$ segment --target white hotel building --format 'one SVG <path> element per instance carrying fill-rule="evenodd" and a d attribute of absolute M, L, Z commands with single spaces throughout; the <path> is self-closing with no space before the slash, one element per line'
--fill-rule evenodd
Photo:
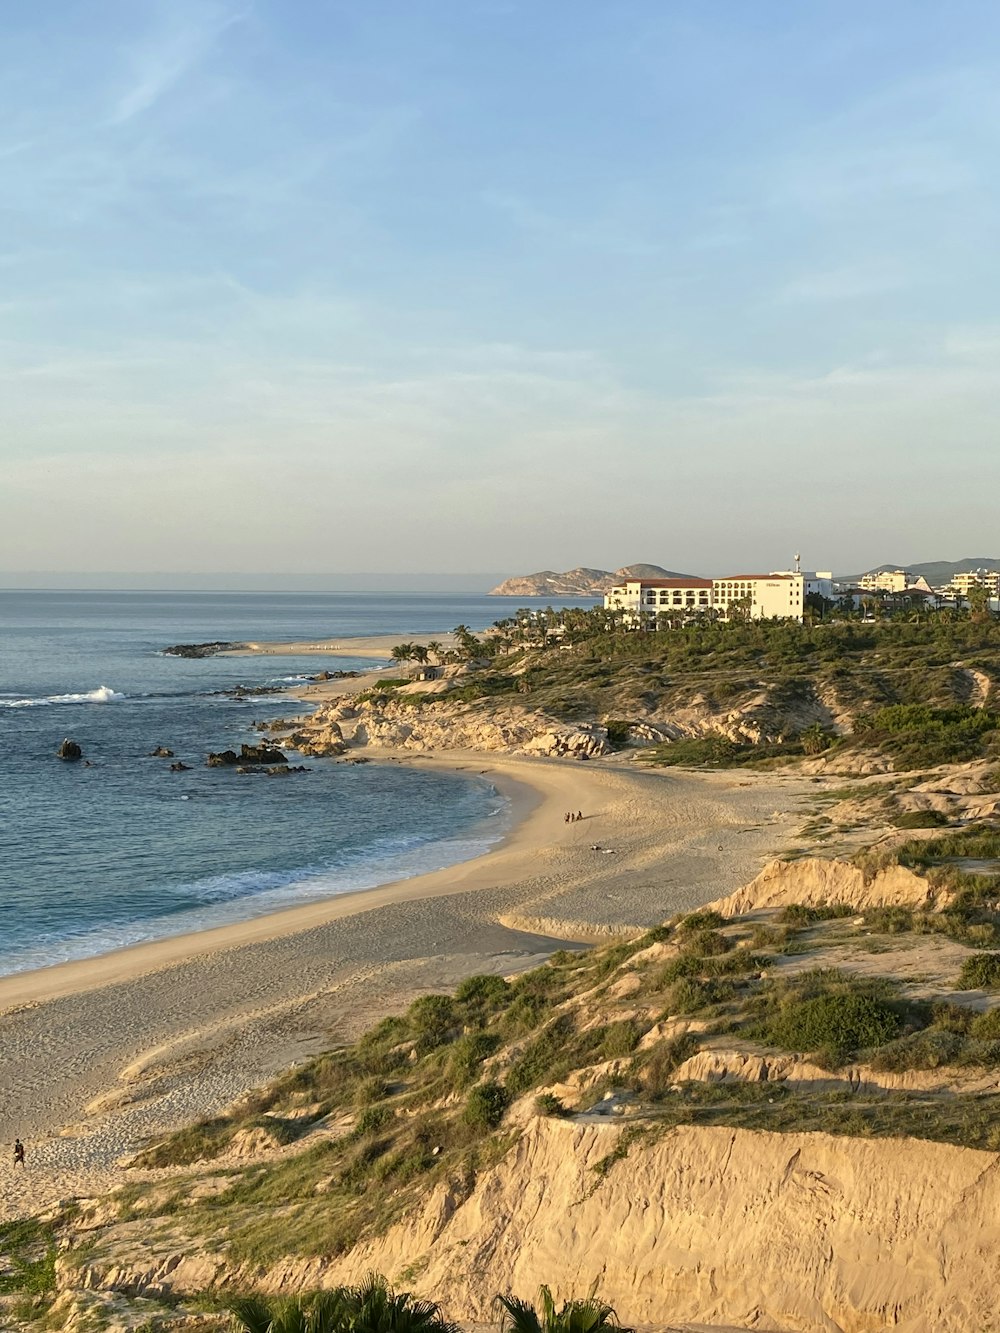
<path fill-rule="evenodd" d="M 687 617 L 714 612 L 720 619 L 728 618 L 734 602 L 749 619 L 788 619 L 802 621 L 807 599 L 812 593 L 831 600 L 834 594 L 832 573 L 795 570 L 733 576 L 712 580 L 700 578 L 634 579 L 614 587 L 605 597 L 605 608 L 631 612 L 635 624 L 654 623 L 658 613 Z"/>
<path fill-rule="evenodd" d="M 710 610 L 712 606 L 713 581 L 709 579 L 691 577 L 687 578 L 638 579 L 630 580 L 611 589 L 604 599 L 605 608 L 629 611 L 639 617 L 642 613 L 653 618 L 660 612 L 698 614 Z"/>

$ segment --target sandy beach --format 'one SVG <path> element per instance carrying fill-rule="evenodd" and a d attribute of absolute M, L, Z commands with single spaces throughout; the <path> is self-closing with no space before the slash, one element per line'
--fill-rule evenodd
<path fill-rule="evenodd" d="M 403 642 L 424 646 L 434 643 L 440 644 L 444 651 L 454 647 L 455 639 L 452 633 L 406 635 L 399 633 L 391 635 L 285 642 L 249 641 L 240 647 L 223 650 L 218 656 L 316 656 L 366 658 L 390 661 L 393 647 Z"/>
<path fill-rule="evenodd" d="M 805 778 L 643 771 L 619 759 L 587 763 L 452 752 L 405 761 L 486 773 L 513 804 L 514 826 L 506 840 L 484 856 L 442 871 L 237 924 L 0 980 L 0 1048 L 4 1052 L 0 1141 L 26 1140 L 30 1169 L 9 1178 L 0 1203 L 0 1219 L 33 1211 L 56 1199 L 103 1190 L 127 1178 L 121 1164 L 150 1134 L 217 1111 L 299 1059 L 356 1035 L 384 1014 L 404 1007 L 420 993 L 451 988 L 464 976 L 481 971 L 508 974 L 535 965 L 565 941 L 585 942 L 640 928 L 736 889 L 787 843 L 799 823 L 802 796 L 815 790 Z M 565 823 L 567 810 L 583 811 L 582 821 Z"/>

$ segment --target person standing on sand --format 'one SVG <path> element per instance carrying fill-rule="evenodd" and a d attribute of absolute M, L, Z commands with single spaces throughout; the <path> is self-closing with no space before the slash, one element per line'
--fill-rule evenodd
<path fill-rule="evenodd" d="M 25 1169 L 25 1151 L 23 1143 L 17 1138 L 14 1145 L 14 1166 L 20 1164 Z"/>

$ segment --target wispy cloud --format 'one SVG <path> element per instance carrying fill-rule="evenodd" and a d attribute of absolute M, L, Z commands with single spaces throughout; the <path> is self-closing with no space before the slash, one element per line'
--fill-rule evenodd
<path fill-rule="evenodd" d="M 247 18 L 248 10 L 226 12 L 217 10 L 186 16 L 186 21 L 179 21 L 177 11 L 173 9 L 169 26 L 147 38 L 130 52 L 131 84 L 119 95 L 108 119 L 109 125 L 123 125 L 148 111 L 185 79 L 189 72 L 205 60 L 226 32 Z"/>
<path fill-rule="evenodd" d="M 775 300 L 780 304 L 830 303 L 852 301 L 899 291 L 911 284 L 911 278 L 896 260 L 887 260 L 881 263 L 865 263 L 803 273 L 792 278 L 778 290 Z"/>

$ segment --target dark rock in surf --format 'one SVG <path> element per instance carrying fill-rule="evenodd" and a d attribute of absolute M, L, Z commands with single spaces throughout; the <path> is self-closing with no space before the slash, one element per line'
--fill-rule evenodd
<path fill-rule="evenodd" d="M 57 757 L 65 761 L 79 761 L 82 757 L 82 749 L 78 743 L 66 737 L 61 744 L 57 752 Z"/>
<path fill-rule="evenodd" d="M 259 745 L 241 744 L 240 762 L 250 764 L 269 766 L 287 763 L 287 758 L 283 752 L 275 747 L 263 743 Z"/>
<path fill-rule="evenodd" d="M 166 758 L 174 758 L 174 752 L 169 748 L 161 746 L 157 746 L 152 752 L 151 750 L 149 757 Z"/>
<path fill-rule="evenodd" d="M 189 658 L 202 658 L 226 651 L 243 649 L 247 647 L 246 643 L 235 642 L 216 641 L 207 643 L 179 644 L 162 649 L 163 655 Z"/>
<path fill-rule="evenodd" d="M 239 754 L 232 750 L 209 754 L 205 763 L 210 767 L 231 766 L 246 766 L 266 768 L 270 766 L 286 765 L 288 761 L 283 752 L 276 748 L 266 744 L 254 745 L 242 744 Z"/>
<path fill-rule="evenodd" d="M 206 762 L 206 766 L 211 767 L 234 766 L 241 762 L 240 757 L 232 750 L 226 750 L 222 752 L 210 752 L 207 757 Z"/>
<path fill-rule="evenodd" d="M 170 765 L 169 771 L 174 772 L 182 772 L 189 771 L 189 766 L 182 762 L 178 761 Z"/>

